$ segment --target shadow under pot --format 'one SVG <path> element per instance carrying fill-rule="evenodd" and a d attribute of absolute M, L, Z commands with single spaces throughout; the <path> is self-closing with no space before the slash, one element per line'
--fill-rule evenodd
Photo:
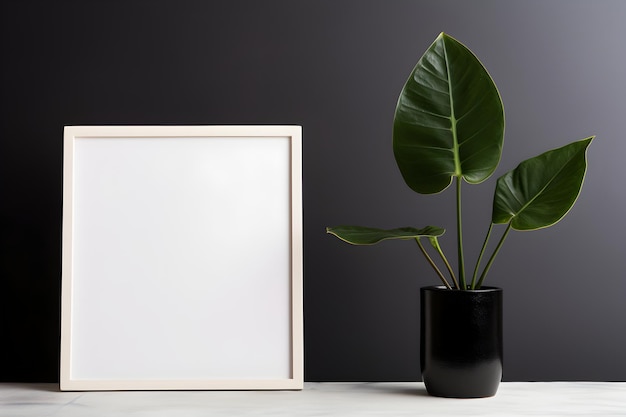
<path fill-rule="evenodd" d="M 503 352 L 502 321 L 502 289 L 494 287 L 483 287 L 477 290 L 449 290 L 442 286 L 421 287 L 421 353 L 420 358 L 423 381 L 429 394 L 434 396 L 456 398 L 472 398 L 489 397 L 495 395 L 502 377 Z"/>

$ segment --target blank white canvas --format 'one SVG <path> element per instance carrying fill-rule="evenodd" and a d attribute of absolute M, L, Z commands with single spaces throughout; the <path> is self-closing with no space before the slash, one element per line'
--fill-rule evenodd
<path fill-rule="evenodd" d="M 71 304 L 68 378 L 72 381 L 100 381 L 289 380 L 293 378 L 292 267 L 292 248 L 291 137 L 266 135 L 261 137 L 236 136 L 124 137 L 78 137 L 74 138 L 71 255 Z"/>

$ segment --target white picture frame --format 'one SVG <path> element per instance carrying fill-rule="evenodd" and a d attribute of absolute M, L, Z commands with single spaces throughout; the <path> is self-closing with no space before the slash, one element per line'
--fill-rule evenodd
<path fill-rule="evenodd" d="M 302 225 L 302 132 L 300 126 L 66 126 L 64 130 L 64 166 L 60 390 L 234 390 L 303 389 Z"/>

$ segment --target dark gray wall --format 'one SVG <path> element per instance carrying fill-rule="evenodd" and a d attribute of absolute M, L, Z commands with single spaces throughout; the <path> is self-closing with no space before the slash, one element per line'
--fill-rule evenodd
<path fill-rule="evenodd" d="M 396 98 L 413 65 L 441 30 L 461 40 L 481 58 L 500 88 L 506 110 L 507 126 L 503 159 L 493 179 L 465 191 L 467 257 L 473 260 L 488 223 L 494 179 L 527 157 L 593 134 L 598 135 L 589 152 L 589 173 L 577 205 L 561 223 L 544 231 L 511 234 L 492 270 L 489 283 L 505 288 L 505 380 L 626 380 L 626 305 L 625 194 L 626 167 L 621 163 L 626 151 L 623 129 L 626 107 L 626 1 L 559 0 L 511 1 L 365 1 L 361 0 L 283 1 L 15 1 L 2 2 L 2 107 L 0 129 L 1 210 L 0 291 L 0 379 L 7 381 L 55 381 L 58 377 L 61 194 L 62 188 L 62 127 L 68 124 L 302 124 L 304 131 L 305 313 L 306 380 L 316 381 L 353 380 L 419 380 L 418 287 L 438 283 L 413 244 L 401 241 L 366 248 L 349 246 L 325 234 L 324 226 L 348 223 L 385 227 L 434 224 L 451 229 L 444 243 L 454 258 L 453 196 L 450 192 L 435 196 L 417 196 L 402 183 L 391 152 L 391 124 Z"/>

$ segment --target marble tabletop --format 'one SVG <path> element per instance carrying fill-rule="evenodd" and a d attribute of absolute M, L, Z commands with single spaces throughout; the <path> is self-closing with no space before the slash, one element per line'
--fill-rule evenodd
<path fill-rule="evenodd" d="M 132 416 L 137 417 L 274 416 L 352 416 L 356 417 L 377 416 L 555 416 L 626 416 L 626 382 L 502 382 L 496 397 L 480 399 L 447 399 L 428 396 L 422 383 L 410 383 L 306 383 L 303 391 L 139 391 L 117 392 L 59 392 L 57 384 L 0 383 L 0 417 L 7 417 L 102 417 Z"/>

